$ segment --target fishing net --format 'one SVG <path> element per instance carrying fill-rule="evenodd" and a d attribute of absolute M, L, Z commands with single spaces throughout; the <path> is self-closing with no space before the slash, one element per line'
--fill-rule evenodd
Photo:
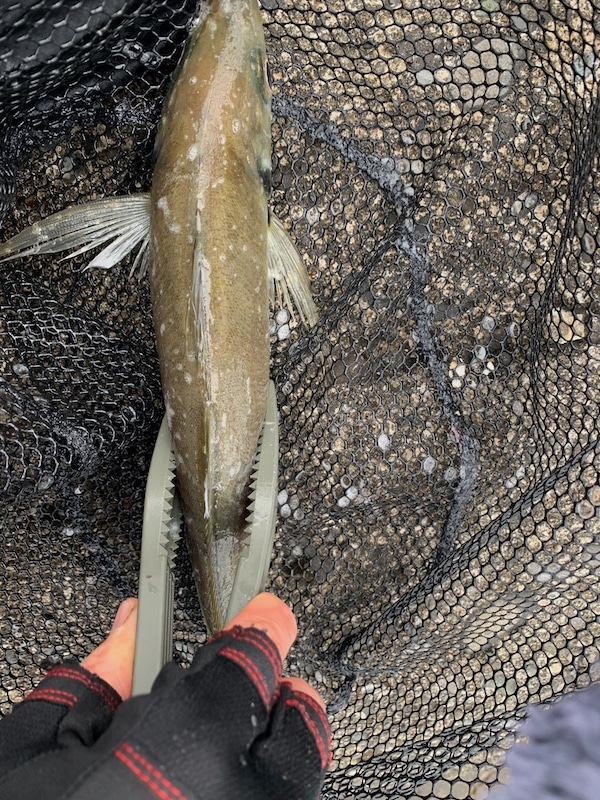
<path fill-rule="evenodd" d="M 287 669 L 312 681 L 330 703 L 335 757 L 323 791 L 323 798 L 483 798 L 505 774 L 504 760 L 527 704 L 543 702 L 591 683 L 599 645 L 600 487 L 599 483 L 600 237 L 600 8 L 587 0 L 482 0 L 262 0 L 273 90 L 273 208 L 291 231 L 309 271 L 321 319 L 310 332 L 275 308 L 272 326 L 272 365 L 280 414 L 279 518 L 268 586 L 295 609 L 301 631 Z M 0 466 L 2 566 L 0 582 L 0 701 L 5 712 L 57 658 L 81 657 L 104 637 L 120 598 L 136 592 L 143 495 L 152 446 L 163 413 L 147 283 L 129 279 L 130 263 L 108 271 L 84 269 L 86 261 L 38 257 L 0 266 Z M 162 99 L 188 33 L 195 0 L 81 0 L 77 3 L 2 0 L 0 4 L 0 200 L 4 239 L 42 216 L 86 199 L 149 188 L 153 142 Z M 205 635 L 186 557 L 177 558 L 175 657 L 185 663 Z"/>

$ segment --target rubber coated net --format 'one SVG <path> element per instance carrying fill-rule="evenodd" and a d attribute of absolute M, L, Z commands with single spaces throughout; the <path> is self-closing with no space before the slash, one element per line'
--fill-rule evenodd
<path fill-rule="evenodd" d="M 272 206 L 292 232 L 310 272 L 321 321 L 308 333 L 279 309 L 273 313 L 272 364 L 280 413 L 279 522 L 269 585 L 298 615 L 301 631 L 287 668 L 313 681 L 331 704 L 335 759 L 323 791 L 324 798 L 486 798 L 490 786 L 504 777 L 503 760 L 525 706 L 588 685 L 599 644 L 600 494 L 599 473 L 600 331 L 600 7 L 584 0 L 521 3 L 496 0 L 262 0 L 274 97 Z M 105 635 L 120 598 L 136 593 L 143 496 L 150 454 L 163 412 L 147 284 L 128 279 L 129 263 L 108 271 L 84 271 L 84 263 L 37 257 L 0 267 L 0 466 L 2 566 L 0 582 L 0 697 L 4 711 L 33 685 L 41 670 L 61 657 L 81 657 Z M 85 199 L 149 188 L 154 134 L 162 100 L 187 35 L 196 0 L 0 1 L 0 193 L 4 239 L 44 215 Z M 186 662 L 205 634 L 185 554 L 178 564 L 175 657 Z"/>

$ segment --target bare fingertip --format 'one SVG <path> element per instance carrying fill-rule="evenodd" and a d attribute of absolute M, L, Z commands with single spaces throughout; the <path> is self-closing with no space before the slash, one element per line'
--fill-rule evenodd
<path fill-rule="evenodd" d="M 118 609 L 111 628 L 111 632 L 123 625 L 131 615 L 133 611 L 137 608 L 138 600 L 133 596 L 122 601 Z"/>
<path fill-rule="evenodd" d="M 265 632 L 276 645 L 283 661 L 286 656 L 297 635 L 297 624 L 293 613 L 289 607 L 274 595 L 264 592 L 252 599 L 244 609 L 225 626 L 225 631 L 237 625 L 244 627 L 255 627 Z"/>

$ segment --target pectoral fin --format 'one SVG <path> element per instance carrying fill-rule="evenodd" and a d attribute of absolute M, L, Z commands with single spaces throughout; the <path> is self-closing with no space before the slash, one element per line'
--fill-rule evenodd
<path fill-rule="evenodd" d="M 64 258 L 71 258 L 108 242 L 100 253 L 86 266 L 90 267 L 110 268 L 127 256 L 137 245 L 138 251 L 130 274 L 139 266 L 139 278 L 146 271 L 150 221 L 150 197 L 148 193 L 95 200 L 60 211 L 29 227 L 0 246 L 0 262 L 30 255 L 61 252 L 74 248 L 78 248 Z"/>
<path fill-rule="evenodd" d="M 274 215 L 270 213 L 268 244 L 268 264 L 270 301 L 287 306 L 292 314 L 295 305 L 304 324 L 310 327 L 316 323 L 318 316 L 316 307 L 312 298 L 309 280 L 302 258 L 279 219 Z"/>

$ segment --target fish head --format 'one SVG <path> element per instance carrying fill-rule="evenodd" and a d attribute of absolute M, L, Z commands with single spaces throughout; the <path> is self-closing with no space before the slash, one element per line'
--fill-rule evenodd
<path fill-rule="evenodd" d="M 264 159 L 270 173 L 270 155 L 271 99 L 272 95 L 268 74 L 266 46 L 260 8 L 257 0 L 215 0 L 213 5 L 216 9 L 214 21 L 215 30 L 221 28 L 223 37 L 222 50 L 222 57 L 229 66 L 229 75 L 234 76 L 230 92 L 235 99 L 232 105 L 241 112 L 247 135 L 256 142 L 257 150 L 265 150 Z"/>
<path fill-rule="evenodd" d="M 245 72 L 248 96 L 260 96 L 270 113 L 271 91 L 268 76 L 265 38 L 260 7 L 257 0 L 210 0 L 196 19 L 188 41 L 183 61 L 185 61 L 188 54 L 196 50 L 204 51 L 208 60 L 216 57 L 223 58 L 226 62 L 226 68 L 238 72 Z M 246 70 L 241 70 L 240 66 L 245 66 Z"/>
<path fill-rule="evenodd" d="M 201 6 L 166 100 L 155 144 L 155 157 L 157 162 L 166 140 L 177 158 L 179 147 L 172 144 L 186 137 L 177 132 L 185 129 L 184 115 L 188 115 L 198 146 L 188 152 L 206 151 L 206 141 L 219 141 L 222 132 L 227 132 L 227 148 L 253 157 L 264 184 L 266 197 L 270 192 L 271 152 L 271 90 L 268 77 L 266 47 L 260 7 L 257 0 L 211 0 Z M 176 172 L 176 163 L 170 163 L 171 155 L 167 152 L 165 167 Z"/>

